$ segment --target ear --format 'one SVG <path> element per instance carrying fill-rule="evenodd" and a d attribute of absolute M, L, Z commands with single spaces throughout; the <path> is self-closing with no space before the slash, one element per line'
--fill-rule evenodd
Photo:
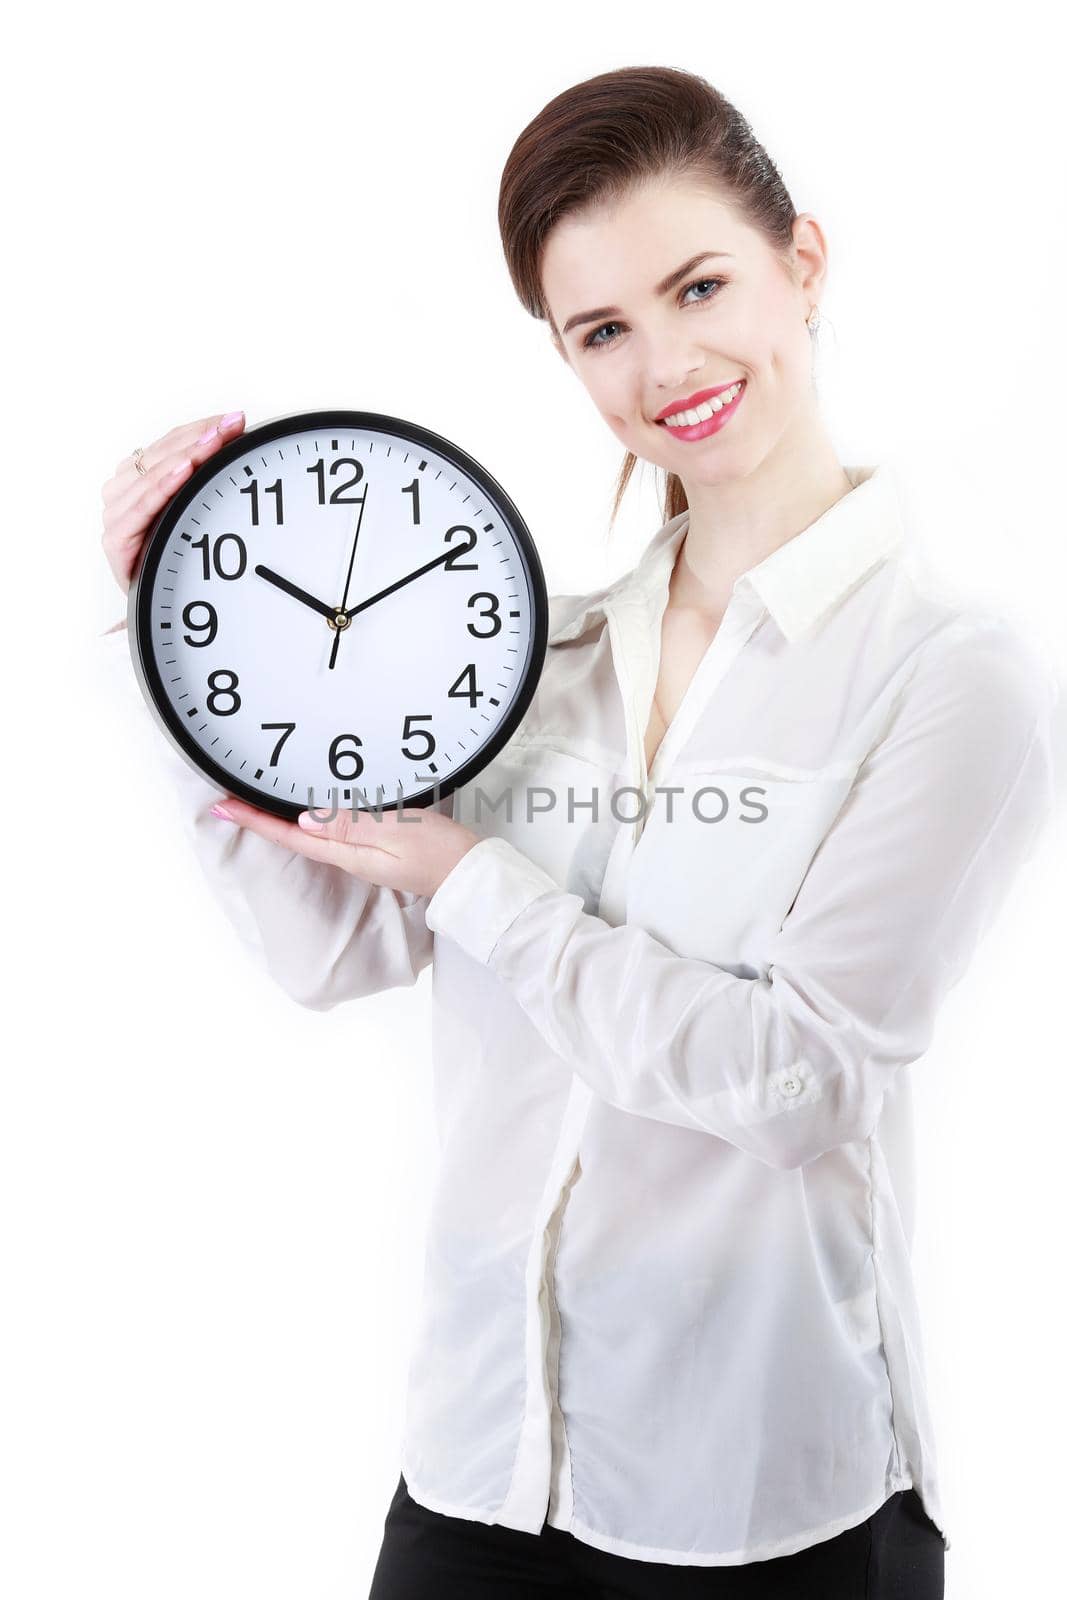
<path fill-rule="evenodd" d="M 822 294 L 828 266 L 828 250 L 825 235 L 817 219 L 809 211 L 796 215 L 793 224 L 793 250 L 796 263 L 796 276 L 799 289 L 806 299 L 818 301 Z"/>

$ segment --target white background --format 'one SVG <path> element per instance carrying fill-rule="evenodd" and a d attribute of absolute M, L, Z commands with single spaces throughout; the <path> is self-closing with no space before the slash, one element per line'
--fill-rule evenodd
<path fill-rule="evenodd" d="M 534 533 L 552 592 L 590 588 L 629 567 L 661 521 L 652 470 L 633 482 L 611 539 L 607 515 L 621 448 L 511 291 L 496 231 L 497 183 L 513 140 L 547 100 L 573 82 L 620 65 L 661 64 L 699 71 L 739 106 L 830 244 L 817 379 L 843 463 L 894 462 L 929 557 L 954 585 L 994 599 L 1063 663 L 1064 130 L 1061 61 L 1037 4 L 977 15 L 963 6 L 404 6 L 211 4 L 50 7 L 5 40 L 6 495 L 7 1037 L 0 1096 L 0 1589 L 9 1598 L 337 1600 L 366 1594 L 394 1486 L 432 1158 L 428 971 L 418 985 L 321 1014 L 303 1011 L 257 972 L 203 884 L 161 782 L 154 732 L 100 687 L 96 636 L 125 610 L 100 550 L 100 488 L 121 457 L 184 419 L 243 407 L 249 422 L 326 405 L 377 410 L 418 421 L 462 445 L 507 487 Z M 916 1081 L 920 1199 L 915 1255 L 942 1466 L 949 1600 L 1045 1593 L 1061 1579 L 1064 1016 L 1062 962 L 1063 811 L 949 1005 Z"/>

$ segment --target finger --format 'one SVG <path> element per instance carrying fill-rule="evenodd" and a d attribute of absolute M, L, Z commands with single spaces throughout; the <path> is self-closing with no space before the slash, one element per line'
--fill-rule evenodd
<path fill-rule="evenodd" d="M 145 476 L 134 471 L 129 475 L 126 499 L 113 498 L 104 510 L 105 543 L 124 553 L 138 536 L 138 530 L 144 532 L 160 508 L 196 468 L 215 450 L 239 434 L 244 425 L 243 413 L 233 413 L 234 422 L 223 417 L 208 419 L 198 436 L 182 450 L 177 446 L 161 456 Z M 197 426 L 191 423 L 187 429 L 174 431 L 177 437 L 183 439 Z M 160 500 L 160 484 L 166 491 Z"/>
<path fill-rule="evenodd" d="M 103 517 L 104 533 L 102 541 L 111 561 L 114 556 L 123 562 L 132 550 L 135 555 L 153 518 L 168 502 L 193 470 L 193 461 L 187 456 L 175 463 L 163 462 L 140 481 L 143 486 L 125 506 L 108 508 Z"/>
<path fill-rule="evenodd" d="M 371 813 L 358 811 L 355 818 L 348 812 L 342 811 L 320 831 L 309 831 L 302 823 L 291 823 L 228 795 L 221 804 L 231 819 L 227 826 L 238 825 L 292 851 L 296 851 L 316 861 L 334 865 L 353 875 L 385 887 L 401 887 L 399 865 L 395 855 L 375 841 L 372 830 L 378 826 Z"/>
<path fill-rule="evenodd" d="M 174 453 L 183 444 L 187 445 L 199 434 L 210 419 L 204 418 L 199 421 L 177 425 L 142 449 L 140 458 L 142 466 L 150 471 Z M 138 478 L 142 476 L 137 471 L 135 454 L 131 451 L 116 464 L 113 475 L 102 491 L 105 504 L 127 494 L 131 477 Z"/>
<path fill-rule="evenodd" d="M 298 814 L 297 828 L 303 837 L 316 844 L 315 858 L 332 862 L 356 877 L 392 889 L 410 888 L 411 852 L 420 839 L 410 833 L 410 825 L 425 820 L 422 811 L 407 812 L 407 821 L 401 824 L 396 812 L 378 811 L 372 808 L 339 809 L 333 817 L 326 807 L 309 808 Z"/>
<path fill-rule="evenodd" d="M 238 436 L 244 426 L 244 413 L 239 411 L 226 414 L 215 414 L 177 427 L 145 449 L 140 461 L 148 475 L 160 470 L 166 472 L 188 457 L 198 465 L 224 444 Z M 102 499 L 105 507 L 115 509 L 116 514 L 124 515 L 136 501 L 145 483 L 145 474 L 138 472 L 132 453 L 119 463 L 114 476 L 103 486 Z"/>
<path fill-rule="evenodd" d="M 306 838 L 296 824 L 226 793 L 217 804 L 230 814 L 231 825 L 235 824 L 290 850 L 302 847 Z"/>
<path fill-rule="evenodd" d="M 243 412 L 238 411 L 229 413 L 214 413 L 177 425 L 144 448 L 141 459 L 143 464 L 149 468 L 181 450 L 185 449 L 207 430 L 213 431 L 221 426 L 231 435 L 240 430 L 244 420 Z M 136 470 L 134 453 L 130 452 L 116 465 L 114 477 L 118 478 Z"/>
<path fill-rule="evenodd" d="M 334 843 L 345 849 L 378 849 L 396 858 L 404 854 L 404 846 L 411 842 L 411 834 L 399 832 L 422 819 L 418 810 L 406 812 L 408 821 L 401 824 L 395 812 L 361 807 L 338 808 L 316 806 L 310 807 L 298 814 L 297 825 L 312 837 Z"/>

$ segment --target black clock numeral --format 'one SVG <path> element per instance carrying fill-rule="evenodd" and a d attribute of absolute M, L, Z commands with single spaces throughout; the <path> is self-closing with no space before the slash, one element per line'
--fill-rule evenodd
<path fill-rule="evenodd" d="M 443 565 L 448 571 L 465 570 L 477 570 L 477 563 L 463 563 L 458 561 L 457 557 L 474 549 L 477 539 L 474 528 L 463 525 L 457 525 L 447 530 L 445 537 L 450 542 L 454 533 L 465 533 L 469 535 L 469 539 L 467 543 L 460 546 L 449 554 Z"/>
<path fill-rule="evenodd" d="M 355 467 L 355 475 L 336 487 L 330 495 L 329 504 L 361 504 L 365 495 L 345 496 L 344 491 L 351 488 L 363 479 L 364 471 L 362 463 L 353 458 L 337 458 L 331 463 L 329 471 L 331 476 L 341 467 Z M 317 477 L 318 501 L 319 506 L 326 504 L 325 489 L 326 470 L 324 461 L 320 460 L 305 470 Z"/>
<path fill-rule="evenodd" d="M 432 713 L 425 714 L 409 714 L 405 716 L 402 738 L 406 739 L 415 736 L 423 736 L 427 741 L 426 749 L 416 752 L 401 744 L 401 752 L 410 759 L 416 761 L 421 761 L 430 757 L 436 749 L 436 741 L 433 734 L 427 729 L 417 729 L 410 726 L 414 722 L 420 720 L 432 720 Z"/>
<path fill-rule="evenodd" d="M 412 494 L 413 525 L 420 525 L 420 515 L 419 482 L 417 476 L 410 484 L 402 487 L 401 492 Z"/>
<path fill-rule="evenodd" d="M 193 633 L 207 632 L 207 637 L 192 638 L 189 633 L 183 635 L 184 643 L 197 648 L 208 646 L 214 641 L 217 631 L 217 614 L 213 605 L 205 601 L 194 601 L 187 604 L 182 611 L 182 623 Z M 197 624 L 192 615 L 196 610 L 208 613 L 206 621 Z"/>
<path fill-rule="evenodd" d="M 276 767 L 278 763 L 278 758 L 285 741 L 295 729 L 296 723 L 281 723 L 261 724 L 261 729 L 265 731 L 276 729 L 281 729 L 285 730 L 275 746 L 268 764 L 271 767 Z"/>
<path fill-rule="evenodd" d="M 231 580 L 239 578 L 245 571 L 247 561 L 246 548 L 243 540 L 239 535 L 232 533 L 223 533 L 215 539 L 213 547 L 209 546 L 209 537 L 206 533 L 198 540 L 190 542 L 190 549 L 201 549 L 203 564 L 203 576 L 206 581 L 212 576 L 212 569 L 220 579 Z M 228 542 L 232 542 L 236 547 L 236 570 L 226 570 L 222 562 L 221 549 Z"/>
<path fill-rule="evenodd" d="M 476 687 L 476 675 L 474 663 L 469 663 L 462 671 L 448 691 L 448 697 L 462 698 L 466 699 L 471 707 L 475 706 L 478 699 L 486 693 Z M 464 679 L 468 680 L 469 687 L 461 689 Z"/>
<path fill-rule="evenodd" d="M 492 620 L 492 626 L 486 631 L 477 630 L 470 622 L 467 626 L 468 632 L 477 638 L 489 638 L 501 631 L 502 623 L 499 613 L 499 597 L 488 592 L 481 592 L 473 595 L 467 600 L 468 607 L 472 606 L 476 600 L 484 600 L 489 602 L 489 611 L 479 613 L 479 617 L 483 620 Z"/>
<path fill-rule="evenodd" d="M 259 487 L 257 478 L 240 487 L 239 493 L 249 495 L 252 527 L 259 526 Z M 283 504 L 283 487 L 281 478 L 265 488 L 265 493 L 275 495 L 275 521 L 277 526 L 284 525 Z"/>
<path fill-rule="evenodd" d="M 364 763 L 358 750 L 339 750 L 342 741 L 351 740 L 357 746 L 361 746 L 361 741 L 356 734 L 340 734 L 332 741 L 329 753 L 329 764 L 332 775 L 343 781 L 355 780 L 363 773 Z M 356 763 L 352 771 L 339 771 L 339 763 L 344 760 L 352 760 Z"/>
<path fill-rule="evenodd" d="M 241 706 L 241 697 L 237 692 L 238 674 L 230 669 L 216 669 L 208 675 L 207 681 L 210 689 L 206 702 L 208 710 L 216 715 L 225 716 L 234 714 Z M 227 698 L 233 702 L 225 708 L 218 703 L 221 698 Z M 232 679 L 231 683 L 225 684 L 215 681 L 224 678 Z"/>

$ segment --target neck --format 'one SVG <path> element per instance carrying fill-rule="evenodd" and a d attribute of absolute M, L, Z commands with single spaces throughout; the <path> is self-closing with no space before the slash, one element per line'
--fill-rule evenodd
<path fill-rule="evenodd" d="M 753 473 L 719 484 L 683 483 L 689 503 L 689 524 L 671 578 L 671 603 L 704 612 L 717 619 L 725 612 L 735 580 L 817 519 L 853 487 L 820 423 L 793 441 L 784 437 Z"/>

